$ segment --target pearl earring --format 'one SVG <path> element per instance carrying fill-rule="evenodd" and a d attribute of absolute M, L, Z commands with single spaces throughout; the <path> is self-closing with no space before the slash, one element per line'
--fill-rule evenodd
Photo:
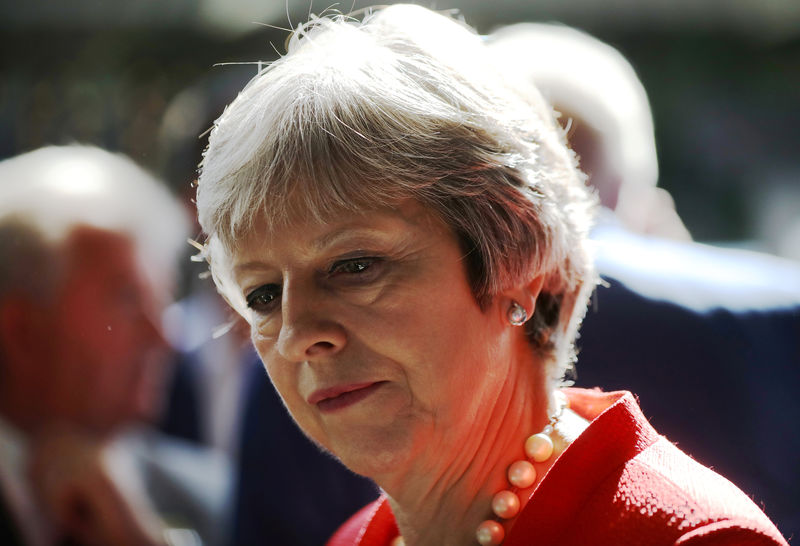
<path fill-rule="evenodd" d="M 528 319 L 527 311 L 519 304 L 516 302 L 512 302 L 512 304 L 508 311 L 507 316 L 509 323 L 513 326 L 519 326 L 525 323 Z"/>

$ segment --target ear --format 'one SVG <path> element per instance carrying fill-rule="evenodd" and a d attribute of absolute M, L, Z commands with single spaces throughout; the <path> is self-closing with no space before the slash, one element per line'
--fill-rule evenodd
<path fill-rule="evenodd" d="M 507 314 L 515 302 L 525 309 L 528 319 L 532 317 L 534 313 L 537 299 L 542 289 L 545 276 L 541 274 L 516 287 L 503 291 L 500 296 L 500 310 L 503 314 L 503 320 L 507 322 Z"/>

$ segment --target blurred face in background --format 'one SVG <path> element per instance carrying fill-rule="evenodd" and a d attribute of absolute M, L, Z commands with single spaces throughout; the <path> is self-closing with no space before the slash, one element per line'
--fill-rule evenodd
<path fill-rule="evenodd" d="M 48 405 L 48 413 L 60 419 L 104 434 L 127 421 L 151 418 L 159 408 L 164 370 L 169 354 L 160 329 L 160 310 L 155 301 L 153 290 L 145 283 L 138 267 L 134 244 L 123 235 L 86 227 L 75 229 L 64 243 L 65 263 L 62 279 L 48 305 L 40 308 L 40 345 L 37 349 L 40 363 L 42 403 Z"/>
<path fill-rule="evenodd" d="M 622 182 L 622 178 L 609 161 L 610 154 L 606 147 L 604 136 L 578 117 L 564 110 L 556 108 L 563 113 L 559 119 L 560 123 L 568 129 L 567 135 L 569 147 L 578 155 L 580 168 L 588 177 L 588 183 L 596 189 L 602 205 L 612 210 L 616 209 Z"/>

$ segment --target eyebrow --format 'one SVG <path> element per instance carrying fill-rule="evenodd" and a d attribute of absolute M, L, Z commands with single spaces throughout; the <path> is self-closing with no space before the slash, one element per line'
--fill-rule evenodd
<path fill-rule="evenodd" d="M 248 271 L 264 271 L 270 268 L 263 262 L 257 261 L 251 261 L 243 264 L 239 264 L 233 267 L 233 271 L 234 275 L 241 272 Z"/>
<path fill-rule="evenodd" d="M 358 236 L 375 235 L 380 236 L 384 234 L 384 231 L 369 227 L 363 226 L 356 224 L 351 224 L 323 235 L 319 237 L 312 242 L 312 246 L 317 250 L 321 250 L 331 246 L 340 239 L 353 236 L 358 237 Z"/>
<path fill-rule="evenodd" d="M 322 235 L 311 242 L 311 246 L 316 250 L 322 250 L 333 245 L 339 240 L 348 237 L 371 236 L 381 236 L 384 232 L 377 229 L 364 226 L 360 226 L 351 224 Z M 233 271 L 234 275 L 244 272 L 258 272 L 273 269 L 269 265 L 261 261 L 256 260 L 233 266 Z"/>

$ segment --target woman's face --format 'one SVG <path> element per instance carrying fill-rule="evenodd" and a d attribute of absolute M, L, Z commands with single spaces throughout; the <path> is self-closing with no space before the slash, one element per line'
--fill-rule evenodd
<path fill-rule="evenodd" d="M 454 235 L 435 215 L 416 202 L 408 201 L 396 209 L 381 209 L 361 215 L 346 213 L 326 225 L 304 219 L 266 235 L 267 230 L 255 229 L 233 254 L 231 262 L 233 282 L 248 303 L 253 342 L 288 409 L 308 436 L 341 458 L 353 471 L 372 476 L 412 462 L 420 453 L 450 450 L 464 440 L 475 420 L 491 413 L 503 385 L 509 381 L 511 334 L 497 301 L 482 312 L 469 288 L 462 252 Z"/>

